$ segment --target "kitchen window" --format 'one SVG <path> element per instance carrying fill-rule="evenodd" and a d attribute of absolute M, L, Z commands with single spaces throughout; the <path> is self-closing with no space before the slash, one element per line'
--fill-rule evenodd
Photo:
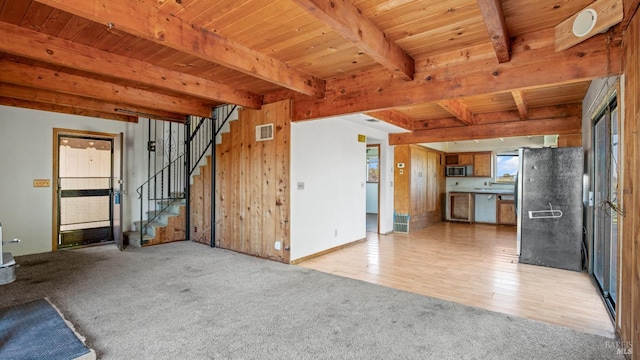
<path fill-rule="evenodd" d="M 519 158 L 517 154 L 511 153 L 497 153 L 495 157 L 495 170 L 496 168 L 495 181 L 497 183 L 514 183 L 516 175 L 518 170 Z"/>

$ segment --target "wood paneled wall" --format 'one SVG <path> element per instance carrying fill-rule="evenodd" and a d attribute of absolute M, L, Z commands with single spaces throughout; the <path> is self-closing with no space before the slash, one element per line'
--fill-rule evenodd
<path fill-rule="evenodd" d="M 230 132 L 222 135 L 222 143 L 216 146 L 216 246 L 260 257 L 288 263 L 290 242 L 289 233 L 290 194 L 289 190 L 290 134 L 291 109 L 289 100 L 262 106 L 262 110 L 243 109 L 239 110 L 239 119 L 230 123 Z M 202 199 L 195 194 L 193 199 L 192 222 L 194 226 L 199 225 L 204 231 L 208 232 L 210 208 L 206 206 L 209 201 L 209 168 L 205 167 L 200 176 L 202 185 L 196 185 L 195 180 L 192 189 L 203 194 Z M 274 140 L 256 141 L 256 125 L 274 124 Z M 207 234 L 198 235 L 199 231 L 195 235 L 192 231 L 192 238 L 197 241 L 208 243 Z M 276 242 L 280 242 L 280 249 L 276 250 Z"/>
<path fill-rule="evenodd" d="M 623 133 L 623 189 L 622 206 L 626 213 L 621 222 L 622 235 L 621 248 L 621 270 L 620 274 L 621 286 L 618 292 L 618 303 L 617 312 L 620 336 L 623 344 L 632 346 L 634 359 L 640 359 L 640 256 L 638 243 L 640 239 L 640 76 L 639 72 L 640 66 L 639 52 L 640 34 L 640 15 L 637 11 L 623 37 L 623 46 L 625 57 L 624 72 L 625 76 L 624 91 L 624 112 L 622 129 Z"/>
<path fill-rule="evenodd" d="M 193 176 L 190 191 L 190 202 L 191 206 L 190 211 L 190 225 L 191 229 L 189 238 L 194 241 L 208 245 L 210 245 L 211 233 L 210 234 L 211 222 L 211 181 L 210 183 L 212 161 L 211 156 L 207 156 L 205 165 L 200 166 L 199 174 Z"/>
<path fill-rule="evenodd" d="M 440 164 L 440 153 L 420 146 L 410 145 L 401 145 L 394 148 L 395 163 L 405 163 L 404 169 L 395 166 L 394 183 L 395 181 L 394 206 L 395 213 L 410 214 L 410 231 L 426 227 L 442 220 L 443 201 L 445 194 L 445 181 L 443 168 Z"/>

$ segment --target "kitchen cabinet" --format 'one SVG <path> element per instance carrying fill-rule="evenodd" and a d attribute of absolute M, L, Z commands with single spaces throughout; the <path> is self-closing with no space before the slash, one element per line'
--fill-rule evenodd
<path fill-rule="evenodd" d="M 460 221 L 472 223 L 474 222 L 474 215 L 475 211 L 474 204 L 474 194 L 466 192 L 449 192 L 449 198 L 450 210 L 449 219 L 451 221 Z"/>
<path fill-rule="evenodd" d="M 450 153 L 444 155 L 444 162 L 446 166 L 467 166 L 467 176 L 482 177 L 492 177 L 492 152 L 479 152 L 473 153 L 469 153 Z"/>
<path fill-rule="evenodd" d="M 446 184 L 444 174 L 444 167 L 440 165 L 440 159 L 441 153 L 419 146 L 409 145 L 400 145 L 395 147 L 395 162 L 403 164 L 402 168 L 395 165 L 394 176 L 394 209 L 397 214 L 408 215 L 410 231 L 418 230 L 438 222 L 442 221 L 444 213 L 442 206 L 446 197 Z"/>
<path fill-rule="evenodd" d="M 445 157 L 445 165 L 448 166 L 454 166 L 473 165 L 473 154 L 471 153 L 456 153 L 454 154 L 446 154 Z"/>
<path fill-rule="evenodd" d="M 495 224 L 497 215 L 496 208 L 496 194 L 475 193 L 475 222 Z"/>
<path fill-rule="evenodd" d="M 480 177 L 492 177 L 491 160 L 491 153 L 477 153 L 473 155 L 473 176 Z"/>
<path fill-rule="evenodd" d="M 497 200 L 496 207 L 496 216 L 498 224 L 511 225 L 516 225 L 516 217 L 514 197 L 513 195 L 499 195 Z"/>

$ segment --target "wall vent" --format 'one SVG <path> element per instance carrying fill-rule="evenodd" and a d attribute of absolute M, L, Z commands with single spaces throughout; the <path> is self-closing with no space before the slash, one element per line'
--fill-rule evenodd
<path fill-rule="evenodd" d="M 256 126 L 256 141 L 262 141 L 269 140 L 273 139 L 273 123 L 271 124 L 260 125 Z"/>
<path fill-rule="evenodd" d="M 409 225 L 410 215 L 408 214 L 404 214 L 394 213 L 394 232 L 401 233 L 409 233 Z"/>

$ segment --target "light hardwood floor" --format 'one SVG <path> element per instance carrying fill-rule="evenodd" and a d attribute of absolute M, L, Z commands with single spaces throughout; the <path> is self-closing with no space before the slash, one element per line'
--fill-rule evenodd
<path fill-rule="evenodd" d="M 613 325 L 598 293 L 587 273 L 517 263 L 515 227 L 477 224 L 464 224 L 443 222 L 408 235 L 395 233 L 386 236 L 368 232 L 367 240 L 328 254 L 301 262 L 299 266 L 391 287 L 411 292 L 566 327 L 590 333 L 614 337 Z"/>

